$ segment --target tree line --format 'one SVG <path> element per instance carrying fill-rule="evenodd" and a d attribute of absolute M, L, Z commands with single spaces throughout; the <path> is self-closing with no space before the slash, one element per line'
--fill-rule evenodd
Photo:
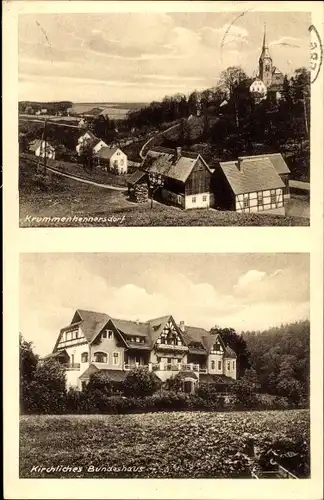
<path fill-rule="evenodd" d="M 238 155 L 248 155 L 280 151 L 287 155 L 289 164 L 295 178 L 302 180 L 309 180 L 310 87 L 310 72 L 305 68 L 299 68 L 289 79 L 286 75 L 280 92 L 281 97 L 278 101 L 274 92 L 270 92 L 257 104 L 249 89 L 253 80 L 239 67 L 230 67 L 222 72 L 217 86 L 201 92 L 195 91 L 188 96 L 181 94 L 165 97 L 161 102 L 155 101 L 143 108 L 129 112 L 127 119 L 131 126 L 140 128 L 149 126 L 160 128 L 167 124 L 178 120 L 183 123 L 177 136 L 166 141 L 165 146 L 182 145 L 190 149 L 195 143 L 204 143 L 212 148 L 214 156 L 223 160 L 236 159 Z M 187 120 L 189 116 L 199 116 L 201 125 L 197 135 L 192 129 L 192 125 Z"/>

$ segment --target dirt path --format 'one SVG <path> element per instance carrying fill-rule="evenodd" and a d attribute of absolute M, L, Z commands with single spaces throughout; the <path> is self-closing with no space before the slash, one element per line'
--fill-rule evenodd
<path fill-rule="evenodd" d="M 49 170 L 54 173 L 58 175 L 72 179 L 83 183 L 92 185 L 98 187 L 105 188 L 111 190 L 119 191 L 123 192 L 127 191 L 127 187 L 119 187 L 105 184 L 101 184 L 96 182 L 84 179 L 83 179 L 79 177 L 64 173 L 50 167 L 47 167 L 47 170 Z"/>

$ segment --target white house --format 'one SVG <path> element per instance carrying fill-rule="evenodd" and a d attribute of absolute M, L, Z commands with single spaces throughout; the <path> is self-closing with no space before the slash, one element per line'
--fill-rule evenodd
<path fill-rule="evenodd" d="M 109 170 L 117 174 L 127 174 L 128 164 L 127 156 L 119 147 L 102 147 L 96 155 L 97 161 L 99 166 L 106 170 Z"/>
<path fill-rule="evenodd" d="M 102 147 L 108 147 L 108 145 L 102 140 L 98 138 L 90 131 L 86 131 L 85 133 L 81 135 L 78 139 L 78 143 L 76 146 L 76 151 L 78 155 L 80 155 L 83 147 L 87 146 L 91 146 L 94 155 L 98 153 Z"/>
<path fill-rule="evenodd" d="M 186 392 L 192 392 L 199 383 L 208 383 L 218 385 L 225 388 L 237 378 L 237 355 L 223 340 L 220 334 L 212 334 L 202 328 L 187 326 L 182 322 L 177 324 L 172 316 L 168 315 L 143 322 L 115 319 L 104 313 L 77 309 L 70 324 L 61 329 L 52 353 L 45 358 L 54 358 L 65 366 L 68 386 L 74 386 L 80 389 L 88 382 L 91 373 L 99 370 L 108 373 L 110 380 L 117 384 L 124 380 L 129 370 L 142 365 L 152 372 L 163 382 L 175 375 L 179 374 Z"/>
<path fill-rule="evenodd" d="M 50 159 L 55 159 L 55 148 L 47 141 L 39 139 L 36 139 L 30 143 L 28 149 L 28 151 L 35 154 L 35 156 L 41 157 L 45 158 L 45 150 L 46 152 L 46 157 Z M 45 148 L 45 143 L 46 145 L 46 151 Z"/>

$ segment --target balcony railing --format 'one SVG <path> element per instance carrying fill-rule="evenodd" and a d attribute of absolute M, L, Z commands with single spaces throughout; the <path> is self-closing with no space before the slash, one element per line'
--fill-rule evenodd
<path fill-rule="evenodd" d="M 135 369 L 140 367 L 145 368 L 143 367 L 148 368 L 148 365 L 144 365 L 139 363 L 140 362 L 137 362 L 133 363 L 124 363 L 124 370 L 130 370 Z"/>
<path fill-rule="evenodd" d="M 80 363 L 65 363 L 64 366 L 66 370 L 80 370 Z"/>
<path fill-rule="evenodd" d="M 158 363 L 152 364 L 152 370 L 155 371 L 177 371 L 175 372 L 184 371 L 191 371 L 203 373 L 207 373 L 207 369 L 205 368 L 200 368 L 199 364 L 195 364 L 191 363 L 187 364 L 181 363 L 165 363 L 162 362 Z"/>
<path fill-rule="evenodd" d="M 166 344 L 158 343 L 160 344 L 156 344 L 156 349 L 161 350 L 165 350 L 182 351 L 188 351 L 188 347 L 183 345 L 171 344 Z"/>

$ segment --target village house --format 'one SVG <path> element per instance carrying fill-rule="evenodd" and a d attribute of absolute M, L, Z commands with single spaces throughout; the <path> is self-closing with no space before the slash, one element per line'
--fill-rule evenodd
<path fill-rule="evenodd" d="M 97 162 L 98 166 L 105 170 L 113 172 L 119 175 L 122 174 L 126 174 L 128 167 L 127 156 L 120 148 L 116 147 L 102 147 L 96 155 Z"/>
<path fill-rule="evenodd" d="M 52 145 L 47 141 L 39 139 L 35 139 L 29 144 L 28 148 L 28 152 L 33 153 L 35 156 L 44 158 L 45 156 L 45 151 L 46 153 L 46 158 L 53 159 L 55 159 L 55 149 L 53 145 Z"/>
<path fill-rule="evenodd" d="M 91 147 L 94 155 L 98 153 L 103 147 L 108 147 L 108 145 L 102 140 L 95 136 L 92 132 L 88 130 L 78 138 L 78 142 L 76 146 L 76 151 L 79 157 L 84 147 Z"/>
<path fill-rule="evenodd" d="M 117 387 L 125 378 L 129 370 L 139 367 L 143 367 L 152 372 L 163 382 L 178 373 L 182 381 L 185 392 L 193 392 L 199 383 L 214 384 L 224 391 L 237 377 L 237 357 L 234 351 L 226 345 L 219 334 L 211 334 L 205 329 L 185 325 L 184 322 L 176 323 L 171 314 L 144 322 L 115 319 L 106 314 L 78 309 L 73 316 L 71 323 L 60 331 L 53 350 L 45 359 L 53 358 L 63 364 L 66 370 L 67 386 L 82 390 L 89 380 L 90 374 L 99 371 L 106 371 L 112 383 Z"/>
<path fill-rule="evenodd" d="M 273 153 L 269 154 L 266 154 L 250 156 L 241 156 L 237 158 L 241 161 L 247 159 L 251 159 L 260 160 L 264 158 L 268 158 L 271 162 L 277 173 L 283 182 L 285 186 L 283 190 L 284 198 L 286 200 L 290 198 L 289 180 L 290 176 L 290 170 L 285 161 L 281 153 Z"/>
<path fill-rule="evenodd" d="M 210 189 L 212 172 L 208 165 L 199 153 L 189 152 L 182 151 L 182 147 L 178 147 L 174 150 L 160 147 L 157 147 L 148 151 L 141 165 L 141 170 L 147 174 L 147 181 L 151 189 L 165 202 L 185 209 L 196 208 L 208 208 L 214 205 L 214 196 Z"/>
<path fill-rule="evenodd" d="M 262 156 L 241 157 L 236 161 L 219 162 L 219 167 L 215 168 L 213 180 L 213 187 L 217 208 L 224 210 L 233 210 L 237 212 L 264 212 L 282 215 L 285 215 L 284 194 L 285 184 L 276 170 L 271 159 L 267 155 Z"/>

